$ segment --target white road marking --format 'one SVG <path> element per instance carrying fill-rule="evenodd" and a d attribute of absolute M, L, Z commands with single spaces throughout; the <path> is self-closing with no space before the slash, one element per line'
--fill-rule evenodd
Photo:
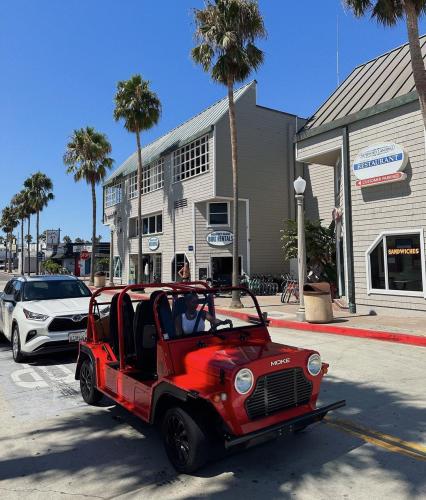
<path fill-rule="evenodd" d="M 24 364 L 22 369 L 16 370 L 10 374 L 13 381 L 17 386 L 25 388 L 44 388 L 50 386 L 43 378 L 40 374 L 38 374 L 34 368 L 28 365 Z M 23 377 L 28 378 L 33 378 L 30 381 L 26 380 L 22 380 Z"/>

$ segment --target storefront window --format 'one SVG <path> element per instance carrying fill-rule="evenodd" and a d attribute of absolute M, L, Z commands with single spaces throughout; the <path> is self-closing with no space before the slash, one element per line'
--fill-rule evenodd
<path fill-rule="evenodd" d="M 113 260 L 113 266 L 114 272 L 113 276 L 116 278 L 121 278 L 122 276 L 122 262 L 120 257 L 119 256 L 115 256 Z"/>
<path fill-rule="evenodd" d="M 389 289 L 395 290 L 423 291 L 422 280 L 421 258 L 420 235 L 415 235 L 391 236 L 386 236 L 387 246 L 387 260 Z"/>
<path fill-rule="evenodd" d="M 374 246 L 370 250 L 368 254 L 368 260 L 370 268 L 370 288 L 373 290 L 398 291 L 402 293 L 407 292 L 424 292 L 422 263 L 423 255 L 422 239 L 420 233 L 408 233 L 406 234 L 388 234 L 381 236 Z"/>
<path fill-rule="evenodd" d="M 372 288 L 377 289 L 385 289 L 385 280 L 384 261 L 383 240 L 381 240 L 371 253 L 370 256 L 371 280 Z"/>

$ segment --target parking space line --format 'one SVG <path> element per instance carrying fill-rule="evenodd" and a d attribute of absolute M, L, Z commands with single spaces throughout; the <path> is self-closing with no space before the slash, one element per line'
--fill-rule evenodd
<path fill-rule="evenodd" d="M 327 424 L 332 426 L 347 433 L 355 436 L 367 442 L 392 452 L 401 454 L 422 461 L 426 461 L 426 446 L 417 443 L 406 441 L 396 437 L 376 431 L 355 423 L 351 421 L 327 417 L 324 419 Z"/>

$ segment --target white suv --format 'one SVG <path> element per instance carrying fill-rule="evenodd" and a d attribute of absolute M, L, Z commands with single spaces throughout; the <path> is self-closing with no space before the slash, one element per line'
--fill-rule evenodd
<path fill-rule="evenodd" d="M 17 277 L 9 281 L 0 296 L 0 330 L 12 344 L 13 359 L 17 362 L 21 362 L 28 356 L 44 353 L 61 351 L 76 347 L 79 341 L 85 337 L 86 333 L 88 310 L 91 293 L 89 289 L 83 282 L 72 276 L 52 276 Z"/>

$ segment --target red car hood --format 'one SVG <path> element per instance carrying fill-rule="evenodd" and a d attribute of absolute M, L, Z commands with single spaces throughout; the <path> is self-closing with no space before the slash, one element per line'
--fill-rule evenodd
<path fill-rule="evenodd" d="M 189 373 L 194 369 L 213 374 L 217 374 L 222 370 L 229 372 L 244 367 L 258 367 L 264 372 L 272 371 L 276 368 L 280 369 L 301 364 L 305 364 L 308 357 L 312 352 L 307 350 L 275 343 L 269 341 L 262 343 L 247 343 L 243 345 L 222 347 L 217 345 L 202 348 L 188 353 L 185 358 L 185 364 L 186 372 Z"/>

